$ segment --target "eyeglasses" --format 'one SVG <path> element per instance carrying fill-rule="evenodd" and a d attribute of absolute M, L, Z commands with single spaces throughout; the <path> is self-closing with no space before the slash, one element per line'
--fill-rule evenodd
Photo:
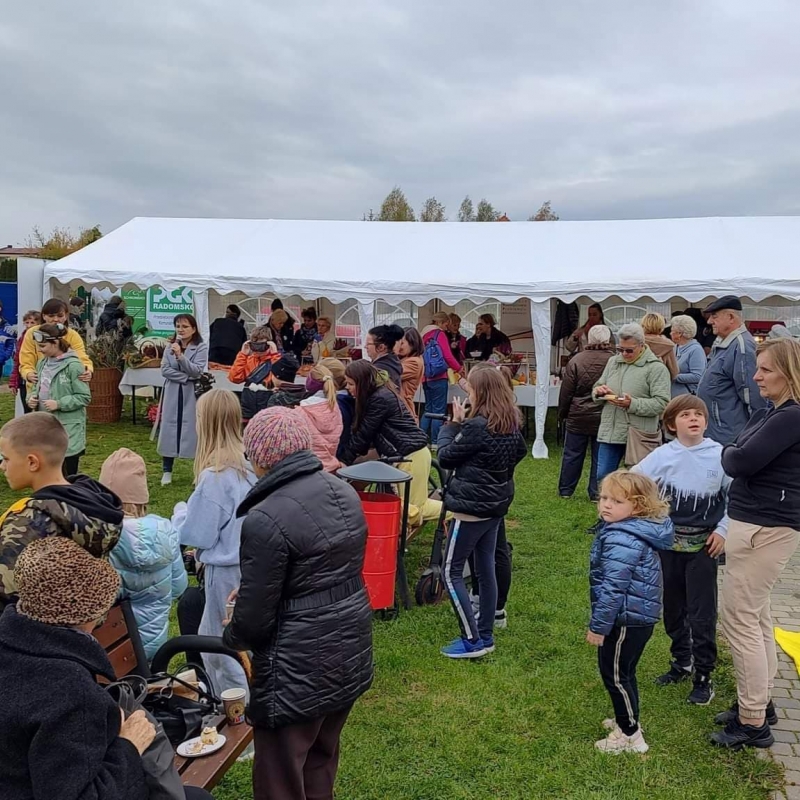
<path fill-rule="evenodd" d="M 616 347 L 616 352 L 623 354 L 631 355 L 635 353 L 638 349 L 638 347 L 630 348 L 619 347 Z"/>

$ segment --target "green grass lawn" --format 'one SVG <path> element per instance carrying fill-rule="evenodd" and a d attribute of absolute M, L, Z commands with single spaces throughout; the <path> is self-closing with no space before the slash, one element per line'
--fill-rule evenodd
<path fill-rule="evenodd" d="M 717 673 L 717 698 L 709 709 L 686 704 L 687 686 L 657 690 L 652 679 L 669 664 L 668 641 L 660 628 L 645 652 L 639 671 L 643 725 L 651 750 L 646 756 L 605 756 L 594 751 L 593 742 L 603 734 L 599 723 L 612 712 L 596 668 L 596 650 L 584 642 L 588 613 L 587 559 L 591 539 L 583 531 L 595 518 L 593 506 L 585 499 L 560 500 L 555 490 L 561 453 L 551 440 L 549 461 L 526 460 L 518 470 L 517 498 L 509 518 L 508 535 L 514 546 L 514 577 L 507 630 L 496 632 L 496 653 L 476 663 L 450 662 L 439 655 L 438 648 L 456 635 L 457 627 L 450 606 L 415 608 L 392 621 L 375 623 L 376 678 L 372 690 L 357 703 L 343 736 L 337 796 L 340 800 L 434 800 L 462 798 L 471 800 L 547 798 L 637 800 L 724 798 L 730 800 L 765 798 L 781 783 L 778 767 L 749 753 L 729 754 L 712 749 L 706 740 L 714 714 L 729 704 L 735 693 L 729 660 L 724 660 Z M 90 427 L 84 471 L 96 477 L 103 459 L 116 448 L 124 445 L 141 453 L 149 463 L 152 509 L 168 516 L 174 503 L 191 492 L 191 463 L 177 461 L 174 485 L 161 489 L 159 461 L 147 427 L 124 424 Z M 237 763 L 214 794 L 220 800 L 250 798 L 250 765 Z M 430 527 L 413 542 L 407 558 L 410 575 L 417 576 L 426 561 L 431 539 Z M 0 420 L 11 415 L 10 395 L 0 395 Z M 8 506 L 14 496 L 4 484 L 0 489 L 0 507 Z"/>

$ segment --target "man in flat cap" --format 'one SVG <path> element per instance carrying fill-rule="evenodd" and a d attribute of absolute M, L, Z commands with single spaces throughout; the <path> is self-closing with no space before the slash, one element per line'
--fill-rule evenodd
<path fill-rule="evenodd" d="M 744 324 L 742 317 L 742 305 L 739 298 L 729 295 L 720 298 L 705 308 L 703 313 L 709 315 L 709 321 L 717 338 L 712 347 L 708 365 L 696 393 L 707 405 L 709 412 L 709 421 L 707 436 L 725 446 L 734 442 L 754 411 L 763 407 L 766 401 L 762 398 L 754 380 L 756 368 L 756 343 Z"/>

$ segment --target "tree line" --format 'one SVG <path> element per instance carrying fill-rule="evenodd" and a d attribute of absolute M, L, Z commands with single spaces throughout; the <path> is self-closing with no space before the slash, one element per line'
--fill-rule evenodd
<path fill-rule="evenodd" d="M 377 214 L 371 209 L 363 215 L 363 221 L 406 221 L 441 222 L 447 221 L 446 208 L 434 195 L 424 201 L 418 217 L 401 188 L 397 185 L 389 193 L 383 201 Z M 493 222 L 501 219 L 501 214 L 487 199 L 481 199 L 476 207 L 468 194 L 461 203 L 457 215 L 457 220 L 461 222 Z M 545 201 L 535 213 L 528 217 L 528 221 L 556 221 L 560 217 L 552 211 L 550 201 Z"/>

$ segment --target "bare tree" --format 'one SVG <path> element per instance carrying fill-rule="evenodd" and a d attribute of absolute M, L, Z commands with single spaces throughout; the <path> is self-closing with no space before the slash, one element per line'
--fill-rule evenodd
<path fill-rule="evenodd" d="M 476 220 L 474 208 L 472 201 L 468 194 L 461 203 L 458 214 L 458 220 L 462 222 L 472 222 Z"/>
<path fill-rule="evenodd" d="M 378 219 L 381 221 L 415 221 L 416 219 L 413 209 L 399 186 L 395 186 L 382 203 Z"/>
<path fill-rule="evenodd" d="M 528 221 L 555 221 L 559 220 L 559 216 L 552 211 L 550 201 L 544 202 L 536 213 L 528 218 Z"/>
<path fill-rule="evenodd" d="M 362 221 L 377 221 L 378 219 L 374 212 L 372 208 L 370 208 L 369 212 L 362 215 Z"/>
<path fill-rule="evenodd" d="M 419 216 L 420 222 L 443 222 L 447 220 L 445 213 L 445 206 L 437 200 L 434 195 L 425 201 Z"/>

